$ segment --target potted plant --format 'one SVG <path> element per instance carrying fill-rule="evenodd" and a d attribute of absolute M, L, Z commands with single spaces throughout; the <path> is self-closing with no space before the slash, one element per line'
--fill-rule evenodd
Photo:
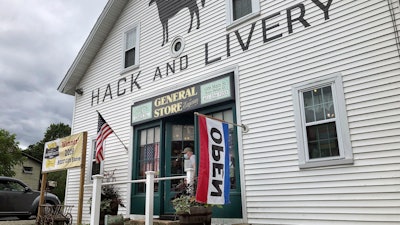
<path fill-rule="evenodd" d="M 112 185 L 103 185 L 101 189 L 100 215 L 99 224 L 99 225 L 103 225 L 105 220 L 105 215 L 112 215 L 114 216 L 118 214 L 118 210 L 119 206 L 124 207 L 126 206 L 123 203 L 118 190 L 115 186 L 111 184 Z M 114 171 L 110 171 L 112 172 L 104 172 L 104 177 L 103 181 L 106 182 L 110 182 L 115 181 L 115 177 L 113 179 Z M 90 198 L 89 200 L 90 206 L 91 204 L 92 198 Z"/>
<path fill-rule="evenodd" d="M 198 203 L 195 198 L 194 191 L 196 186 L 196 182 L 192 182 L 194 183 L 190 185 L 186 185 L 185 183 L 181 183 L 177 188 L 181 190 L 172 201 L 173 208 L 174 208 L 179 218 L 179 223 L 184 225 L 195 224 L 200 224 L 211 225 L 212 210 L 212 206 L 208 204 Z"/>
<path fill-rule="evenodd" d="M 117 215 L 119 206 L 124 207 L 125 207 L 119 194 L 117 189 L 116 189 L 114 185 L 104 185 L 103 187 L 102 185 L 101 200 L 100 211 L 106 215 Z"/>

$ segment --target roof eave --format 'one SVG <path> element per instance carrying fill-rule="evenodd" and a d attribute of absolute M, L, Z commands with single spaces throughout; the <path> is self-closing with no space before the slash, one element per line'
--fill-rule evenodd
<path fill-rule="evenodd" d="M 84 75 L 112 29 L 119 17 L 121 12 L 124 8 L 128 1 L 109 0 L 103 10 L 96 22 L 85 42 L 60 84 L 57 90 L 62 93 L 74 96 L 76 88 Z"/>

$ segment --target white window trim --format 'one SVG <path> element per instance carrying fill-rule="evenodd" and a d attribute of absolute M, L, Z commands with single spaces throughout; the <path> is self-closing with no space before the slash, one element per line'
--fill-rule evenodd
<path fill-rule="evenodd" d="M 23 173 L 28 174 L 33 174 L 33 167 L 23 166 Z M 25 168 L 30 168 L 30 170 L 25 170 Z"/>
<path fill-rule="evenodd" d="M 252 0 L 252 13 L 249 14 L 243 17 L 236 20 L 233 20 L 233 7 L 232 0 L 225 0 L 226 2 L 226 21 L 227 29 L 230 29 L 246 21 L 259 15 L 260 15 L 260 1 L 258 0 Z"/>
<path fill-rule="evenodd" d="M 140 61 L 139 57 L 140 55 L 140 24 L 138 23 L 136 23 L 124 30 L 122 37 L 122 64 L 121 68 L 122 68 L 121 74 L 131 71 L 139 67 Z M 126 33 L 134 29 L 135 29 L 136 29 L 135 57 L 135 61 L 134 65 L 125 68 L 125 55 Z"/>
<path fill-rule="evenodd" d="M 91 141 L 90 156 L 89 160 L 90 159 L 88 167 L 87 180 L 91 183 L 93 182 L 92 173 L 93 162 L 95 161 L 95 151 L 96 145 L 95 147 L 96 139 L 97 138 L 92 138 Z M 100 164 L 100 175 L 103 175 L 104 173 L 104 161 L 101 161 Z"/>
<path fill-rule="evenodd" d="M 300 168 L 306 168 L 327 166 L 349 164 L 353 163 L 353 154 L 350 139 L 350 134 L 348 125 L 345 100 L 341 75 L 339 74 L 333 74 L 299 84 L 292 87 L 292 93 L 294 104 L 295 121 L 297 141 L 298 145 L 299 165 Z M 301 93 L 310 89 L 325 86 L 332 85 L 332 93 L 336 118 L 336 124 L 337 134 L 340 156 L 314 159 L 310 160 L 308 156 L 307 137 L 305 125 L 304 110 Z"/>
<path fill-rule="evenodd" d="M 185 42 L 182 36 L 176 36 L 171 42 L 169 50 L 170 55 L 172 58 L 176 58 L 180 56 L 183 51 L 185 47 Z M 175 46 L 179 41 L 181 44 L 181 48 L 177 51 L 175 51 Z"/>

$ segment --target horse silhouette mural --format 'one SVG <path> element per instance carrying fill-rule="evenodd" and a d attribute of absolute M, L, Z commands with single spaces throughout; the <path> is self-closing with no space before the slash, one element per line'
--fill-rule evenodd
<path fill-rule="evenodd" d="M 164 44 L 168 42 L 168 20 L 173 17 L 180 11 L 185 8 L 189 9 L 191 19 L 189 28 L 188 33 L 190 33 L 192 26 L 194 14 L 196 14 L 197 22 L 197 28 L 198 30 L 200 26 L 199 9 L 197 5 L 197 0 L 151 0 L 149 4 L 149 6 L 153 3 L 155 2 L 157 6 L 160 20 L 163 28 L 163 39 L 162 46 L 164 46 Z M 201 0 L 202 6 L 203 8 L 205 4 L 205 0 Z"/>

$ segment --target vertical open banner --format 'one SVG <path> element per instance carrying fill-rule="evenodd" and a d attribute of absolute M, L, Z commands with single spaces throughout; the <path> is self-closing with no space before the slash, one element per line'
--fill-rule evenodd
<path fill-rule="evenodd" d="M 203 203 L 221 205 L 230 203 L 229 196 L 230 187 L 229 174 L 229 137 L 228 124 L 199 115 L 198 118 L 200 142 L 200 158 L 199 165 L 198 182 L 196 194 L 196 201 Z"/>

